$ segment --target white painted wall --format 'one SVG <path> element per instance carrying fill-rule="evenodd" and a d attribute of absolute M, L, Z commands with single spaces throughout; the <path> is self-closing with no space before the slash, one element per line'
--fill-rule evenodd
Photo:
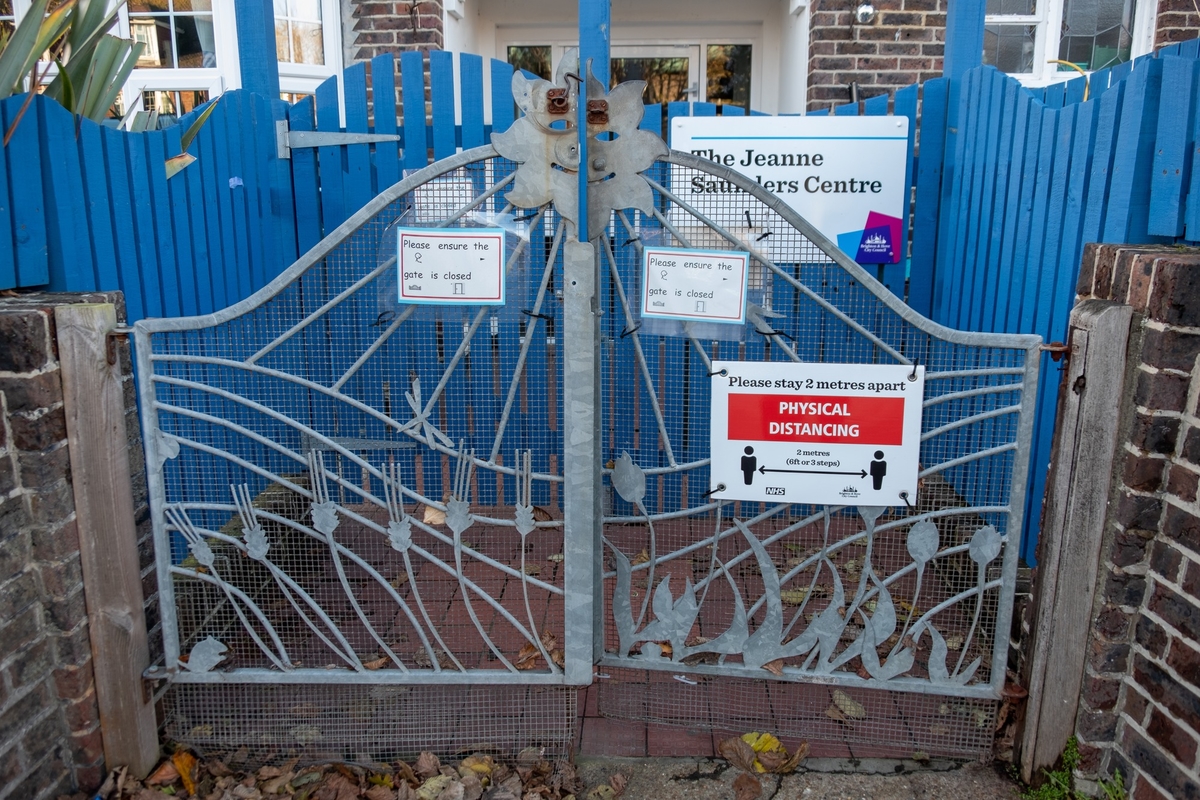
<path fill-rule="evenodd" d="M 688 0 L 612 0 L 613 45 L 687 44 L 691 45 L 747 43 L 753 45 L 751 104 L 755 109 L 771 113 L 802 110 L 806 92 L 808 13 L 804 6 L 797 15 L 790 12 L 798 0 Z M 452 52 L 472 52 L 487 58 L 505 59 L 509 44 L 554 44 L 556 60 L 562 48 L 577 43 L 577 4 L 560 0 L 447 0 L 444 25 L 445 49 Z"/>

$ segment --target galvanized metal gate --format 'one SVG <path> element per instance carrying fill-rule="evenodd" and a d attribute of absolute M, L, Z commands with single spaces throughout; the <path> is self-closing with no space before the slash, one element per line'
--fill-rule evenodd
<path fill-rule="evenodd" d="M 594 664 L 689 688 L 724 676 L 990 700 L 1001 694 L 1015 581 L 1019 535 L 1037 375 L 1038 337 L 972 334 L 945 329 L 915 314 L 771 194 L 720 166 L 666 149 L 654 135 L 639 131 L 641 85 L 588 86 L 587 204 L 578 203 L 579 141 L 568 124 L 577 108 L 578 81 L 564 69 L 557 85 L 516 77 L 513 91 L 526 116 L 490 146 L 467 151 L 411 175 L 372 202 L 257 295 L 211 316 L 138 322 L 136 338 L 167 675 L 179 686 L 221 684 L 568 686 L 591 683 Z M 913 507 L 855 509 L 710 501 L 707 454 L 709 372 L 715 359 L 920 364 L 927 370 L 922 441 L 923 485 Z M 639 249 L 646 243 L 751 251 L 749 324 L 731 341 L 685 326 L 648 335 L 635 308 Z M 396 303 L 395 226 L 507 228 L 507 306 L 415 306 Z M 276 741 L 302 746 L 330 734 L 282 714 Z M 858 701 L 834 697 L 851 720 Z M 581 243 L 580 229 L 605 232 Z"/>

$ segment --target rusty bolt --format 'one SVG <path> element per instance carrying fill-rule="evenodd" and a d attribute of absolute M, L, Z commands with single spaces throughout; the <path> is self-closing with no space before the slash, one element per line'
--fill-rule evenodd
<path fill-rule="evenodd" d="M 547 91 L 547 109 L 548 113 L 556 115 L 562 115 L 568 113 L 569 108 L 568 97 L 568 90 L 565 88 L 555 88 Z"/>
<path fill-rule="evenodd" d="M 587 123 L 594 125 L 605 125 L 609 122 L 608 111 L 608 104 L 606 100 L 589 100 L 587 103 Z"/>

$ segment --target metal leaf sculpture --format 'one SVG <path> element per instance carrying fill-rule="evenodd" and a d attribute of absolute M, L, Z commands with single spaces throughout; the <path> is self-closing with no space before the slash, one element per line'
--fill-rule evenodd
<path fill-rule="evenodd" d="M 255 517 L 253 504 L 248 484 L 243 484 L 239 486 L 230 486 L 242 525 L 243 535 L 247 554 L 250 558 L 261 561 L 265 558 L 269 550 L 269 543 L 264 530 Z"/>
<path fill-rule="evenodd" d="M 220 662 L 224 660 L 228 651 L 227 647 L 217 639 L 210 636 L 195 644 L 190 652 L 187 661 L 181 663 L 189 672 L 204 673 L 212 671 Z"/>

